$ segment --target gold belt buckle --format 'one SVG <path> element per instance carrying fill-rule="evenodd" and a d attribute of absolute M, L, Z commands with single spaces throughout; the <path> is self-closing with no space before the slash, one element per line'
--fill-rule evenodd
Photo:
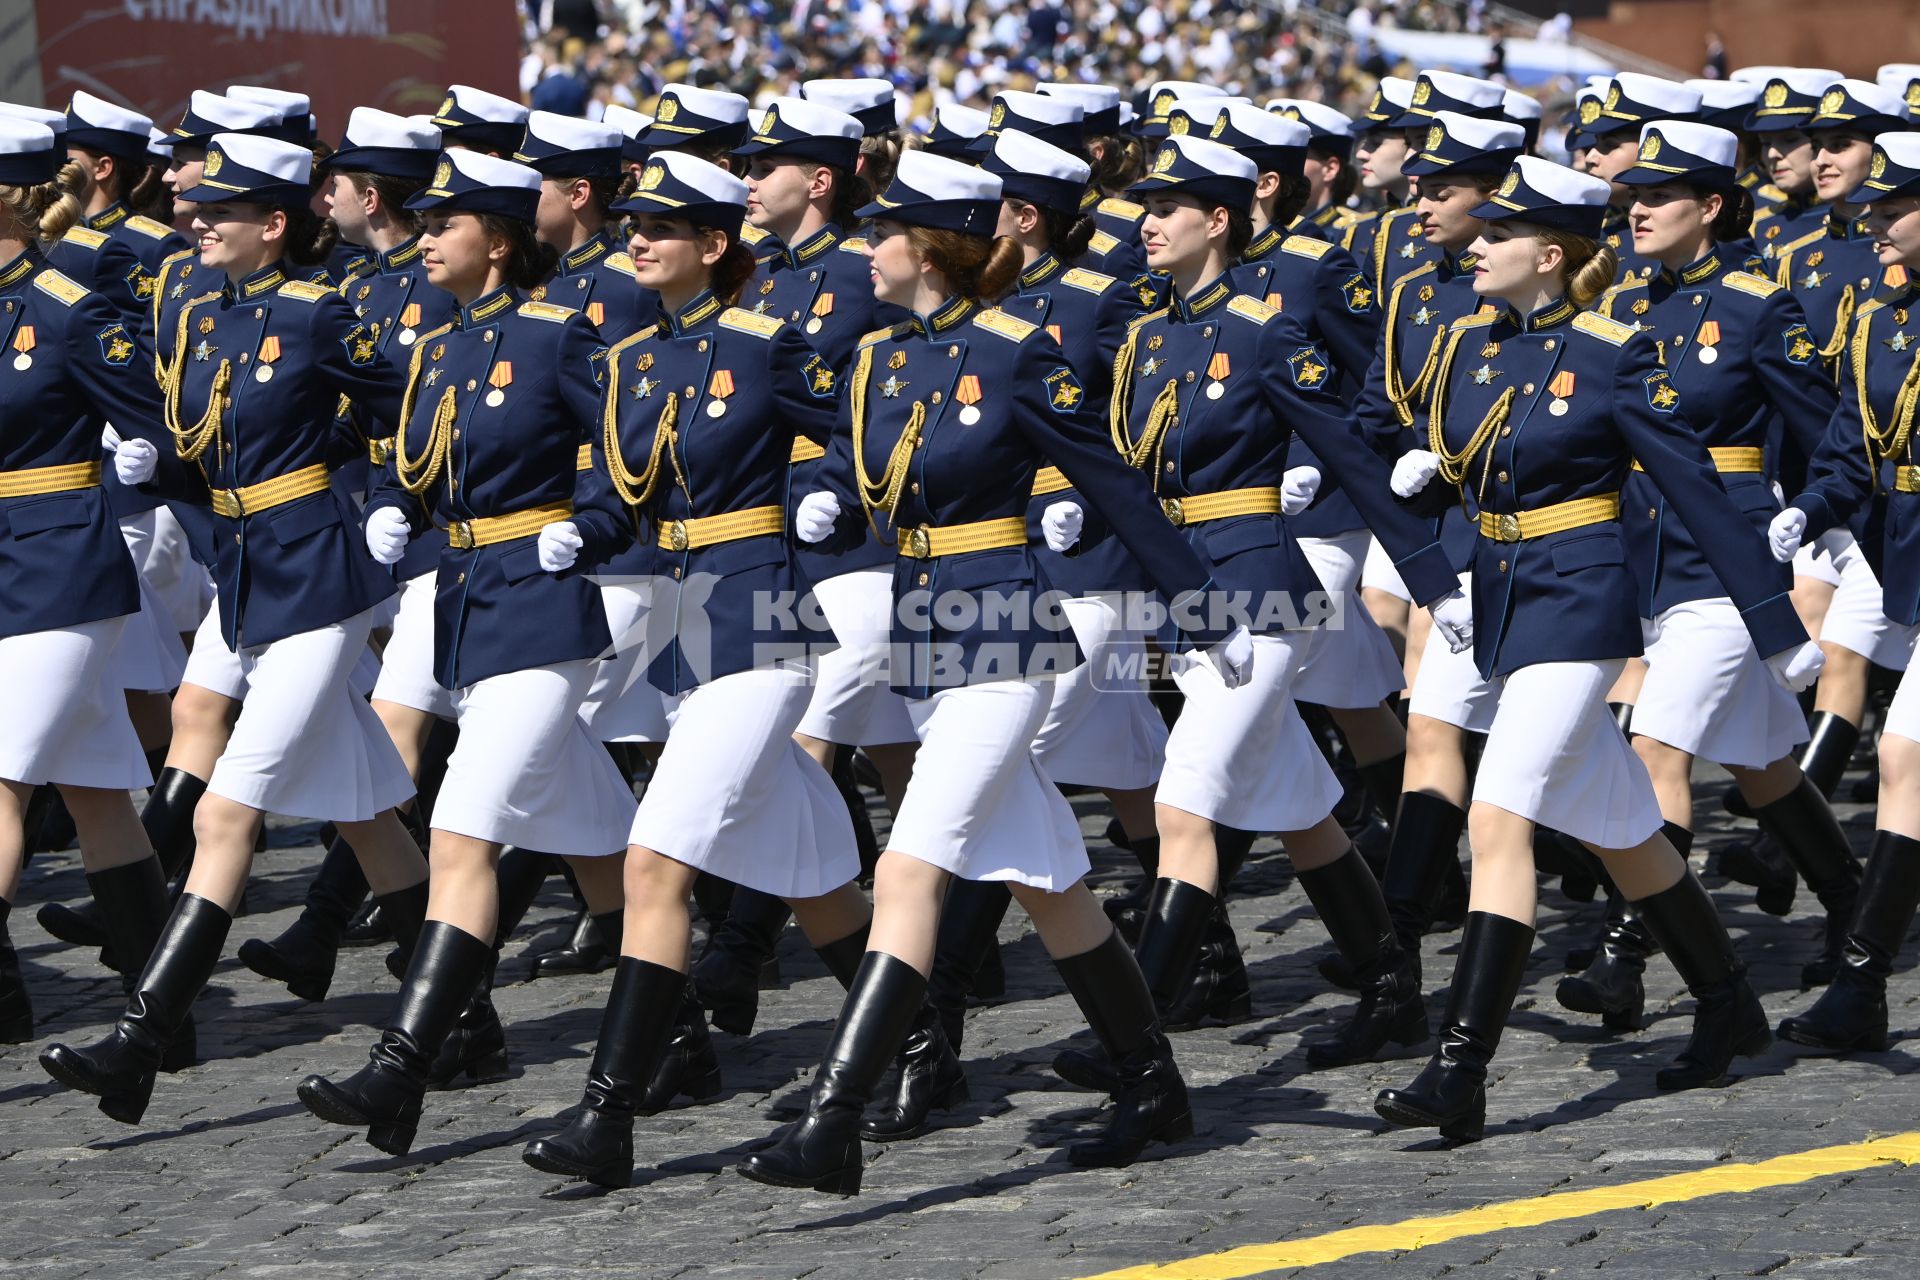
<path fill-rule="evenodd" d="M 686 522 L 682 520 L 674 520 L 668 523 L 666 531 L 668 538 L 670 549 L 676 552 L 682 552 L 687 550 L 689 545 L 689 536 Z"/>
<path fill-rule="evenodd" d="M 1513 513 L 1506 513 L 1498 515 L 1496 540 L 1503 542 L 1516 542 L 1521 540 L 1521 529 L 1518 515 Z"/>
<path fill-rule="evenodd" d="M 1182 500 L 1174 497 L 1160 500 L 1163 512 L 1173 525 L 1177 527 L 1184 526 L 1186 520 Z"/>
<path fill-rule="evenodd" d="M 911 530 L 908 535 L 907 552 L 909 556 L 919 559 L 931 558 L 931 541 L 929 528 L 923 525 Z"/>
<path fill-rule="evenodd" d="M 450 545 L 457 549 L 473 549 L 475 545 L 472 529 L 470 523 L 465 521 L 457 521 L 449 525 L 447 532 Z"/>

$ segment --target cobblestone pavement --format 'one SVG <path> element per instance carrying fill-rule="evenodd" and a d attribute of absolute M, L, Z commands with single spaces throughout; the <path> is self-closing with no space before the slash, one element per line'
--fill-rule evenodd
<path fill-rule="evenodd" d="M 766 993 L 754 1036 L 719 1036 L 727 1089 L 713 1104 L 673 1110 L 638 1126 L 636 1186 L 613 1194 L 559 1181 L 523 1166 L 519 1148 L 577 1101 L 608 977 L 524 981 L 526 947 L 554 945 L 570 916 L 556 879 L 505 959 L 497 1001 L 508 1023 L 516 1072 L 503 1083 L 434 1095 L 414 1155 L 396 1160 L 307 1115 L 293 1095 L 304 1073 L 352 1071 L 396 990 L 377 949 L 347 951 L 331 999 L 306 1005 L 227 959 L 197 1006 L 204 1065 L 160 1082 L 142 1130 L 121 1127 L 44 1077 L 33 1054 L 49 1038 L 91 1037 L 118 1011 L 118 988 L 88 956 L 55 945 L 33 922 L 31 906 L 84 891 L 74 856 L 59 854 L 30 868 L 12 926 L 41 1017 L 40 1042 L 0 1052 L 0 1276 L 138 1275 L 143 1280 L 210 1276 L 559 1278 L 591 1272 L 637 1277 L 851 1277 L 1049 1280 L 1818 1148 L 1920 1128 L 1920 1088 L 1906 1047 L 1849 1061 L 1812 1061 L 1778 1045 L 1728 1089 L 1668 1097 L 1653 1090 L 1652 1072 L 1684 1042 L 1691 1003 L 1664 960 L 1650 967 L 1648 1029 L 1615 1039 L 1553 1001 L 1562 953 L 1599 912 L 1543 891 L 1543 936 L 1496 1067 L 1487 1141 L 1451 1152 L 1377 1122 L 1369 1105 L 1377 1088 L 1409 1079 L 1422 1057 L 1310 1073 L 1300 1041 L 1346 1007 L 1312 970 L 1329 946 L 1279 857 L 1254 861 L 1233 910 L 1255 979 L 1256 1019 L 1175 1038 L 1198 1121 L 1194 1140 L 1126 1171 L 1071 1171 L 1060 1146 L 1098 1122 L 1097 1099 L 1061 1084 L 1046 1064 L 1083 1027 L 1021 915 L 1013 911 L 1003 932 L 1009 998 L 971 1014 L 965 1051 L 974 1095 L 949 1126 L 912 1143 L 870 1148 L 864 1194 L 851 1200 L 759 1187 L 728 1167 L 798 1108 L 840 994 L 794 930 L 782 941 L 783 988 Z M 1632 1277 L 1912 1278 L 1917 1173 L 1898 1165 L 1791 1186 L 1484 1235 L 1398 1254 L 1364 1254 L 1305 1270 L 1316 1280 L 1454 1275 L 1501 1280 L 1593 1272 Z M 1712 880 L 1774 1017 L 1803 1006 L 1796 975 L 1819 930 L 1808 894 L 1785 921 L 1757 913 L 1748 891 Z M 233 940 L 274 934 L 290 921 L 318 852 L 312 827 L 276 827 Z M 1920 981 L 1904 972 L 1894 982 L 1894 1027 L 1916 1027 Z M 1717 780 L 1702 779 L 1703 845 L 1725 838 Z M 1427 938 L 1428 985 L 1446 982 L 1457 933 Z M 1101 889 L 1124 884 L 1121 856 L 1096 849 Z M 1864 852 L 1869 819 L 1849 805 L 1850 832 Z M 1096 847 L 1105 819 L 1088 803 L 1082 817 Z"/>

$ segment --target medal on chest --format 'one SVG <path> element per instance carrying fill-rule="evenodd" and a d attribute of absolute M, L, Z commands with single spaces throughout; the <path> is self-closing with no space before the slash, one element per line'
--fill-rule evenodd
<path fill-rule="evenodd" d="M 1560 371 L 1548 384 L 1549 395 L 1553 397 L 1547 409 L 1552 416 L 1563 417 L 1569 412 L 1570 406 L 1569 402 L 1576 385 L 1576 375 L 1570 371 Z"/>
<path fill-rule="evenodd" d="M 278 335 L 268 335 L 262 338 L 258 351 L 255 378 L 257 382 L 264 383 L 271 381 L 275 374 L 275 364 L 281 356 L 281 345 Z"/>
<path fill-rule="evenodd" d="M 708 402 L 705 411 L 710 418 L 721 418 L 727 411 L 727 400 L 735 391 L 734 380 L 730 371 L 722 369 L 712 373 L 708 390 Z"/>
<path fill-rule="evenodd" d="M 967 374 L 959 380 L 953 396 L 962 406 L 957 416 L 961 424 L 969 426 L 975 425 L 981 420 L 981 412 L 977 406 L 983 395 L 978 375 Z"/>
<path fill-rule="evenodd" d="M 505 388 L 513 383 L 514 378 L 512 364 L 510 360 L 498 360 L 490 372 L 487 381 L 490 388 L 485 397 L 485 403 L 490 407 L 500 407 L 505 401 Z"/>
<path fill-rule="evenodd" d="M 33 325 L 23 325 L 16 330 L 12 344 L 13 348 L 17 353 L 13 361 L 13 368 L 23 372 L 30 369 L 34 362 L 31 353 L 37 345 L 37 339 Z"/>

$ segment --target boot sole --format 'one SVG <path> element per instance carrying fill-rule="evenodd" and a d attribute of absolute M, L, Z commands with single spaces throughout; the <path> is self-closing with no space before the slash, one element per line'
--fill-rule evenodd
<path fill-rule="evenodd" d="M 741 1176 L 765 1185 L 788 1188 L 812 1190 L 823 1193 L 849 1197 L 859 1193 L 863 1165 L 857 1164 L 837 1170 L 817 1180 L 791 1178 L 759 1170 L 747 1164 L 735 1166 Z"/>
<path fill-rule="evenodd" d="M 543 1147 L 530 1146 L 522 1151 L 523 1162 L 536 1170 L 553 1175 L 583 1180 L 610 1189 L 625 1189 L 632 1185 L 632 1168 L 630 1163 L 623 1169 L 608 1167 L 592 1167 L 551 1154 Z"/>
<path fill-rule="evenodd" d="M 1459 1117 L 1449 1119 L 1399 1101 L 1381 1098 L 1375 1101 L 1375 1112 L 1390 1123 L 1403 1128 L 1436 1128 L 1443 1138 L 1457 1142 L 1478 1142 L 1484 1135 L 1484 1115 Z"/>
<path fill-rule="evenodd" d="M 123 1124 L 135 1125 L 140 1122 L 150 1101 L 152 1082 L 148 1082 L 145 1091 L 126 1092 L 108 1089 L 90 1073 L 74 1069 L 60 1056 L 56 1056 L 51 1049 L 39 1055 L 40 1065 L 53 1079 L 71 1089 L 98 1098 L 97 1108 L 107 1117 Z"/>
<path fill-rule="evenodd" d="M 409 1154 L 418 1127 L 399 1124 L 375 1124 L 357 1108 L 337 1096 L 326 1082 L 311 1078 L 298 1086 L 297 1095 L 312 1114 L 326 1122 L 352 1128 L 366 1128 L 369 1144 L 390 1155 L 403 1156 Z"/>

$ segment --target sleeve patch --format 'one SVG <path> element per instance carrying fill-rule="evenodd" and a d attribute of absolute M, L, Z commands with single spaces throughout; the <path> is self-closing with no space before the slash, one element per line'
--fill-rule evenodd
<path fill-rule="evenodd" d="M 1299 348 L 1288 358 L 1295 386 L 1305 389 L 1320 389 L 1325 383 L 1329 369 L 1327 360 L 1316 347 L 1310 345 Z"/>
<path fill-rule="evenodd" d="M 1658 412 L 1670 414 L 1676 410 L 1680 397 L 1678 392 L 1672 385 L 1666 370 L 1655 370 L 1643 379 L 1650 407 Z"/>
<path fill-rule="evenodd" d="M 1812 339 L 1807 325 L 1803 323 L 1790 326 L 1783 335 L 1783 341 L 1786 357 L 1792 363 L 1805 366 L 1810 363 L 1819 351 L 1819 347 Z"/>
<path fill-rule="evenodd" d="M 1050 405 L 1057 412 L 1070 412 L 1083 406 L 1085 398 L 1084 390 L 1070 367 L 1061 366 L 1054 369 L 1045 379 Z"/>
<path fill-rule="evenodd" d="M 1357 273 L 1340 286 L 1349 311 L 1354 314 L 1367 314 L 1375 310 L 1375 299 L 1374 290 L 1368 276 Z"/>
<path fill-rule="evenodd" d="M 836 377 L 832 368 L 821 355 L 813 354 L 802 367 L 802 375 L 805 379 L 809 393 L 816 398 L 825 399 L 833 398 L 836 388 Z"/>
<path fill-rule="evenodd" d="M 129 364 L 135 352 L 135 345 L 123 325 L 117 323 L 102 330 L 96 335 L 100 345 L 104 362 L 112 366 L 123 367 Z"/>
<path fill-rule="evenodd" d="M 609 351 L 607 347 L 597 347 L 589 357 L 589 365 L 596 387 L 604 388 Z"/>
<path fill-rule="evenodd" d="M 137 301 L 148 302 L 152 300 L 158 284 L 157 278 L 142 265 L 137 264 L 125 275 L 125 282 L 131 294 Z"/>
<path fill-rule="evenodd" d="M 779 318 L 755 313 L 741 308 L 730 308 L 722 312 L 717 322 L 721 327 L 755 335 L 762 338 L 771 338 L 780 328 L 783 323 Z"/>
<path fill-rule="evenodd" d="M 348 355 L 349 362 L 357 367 L 365 367 L 374 363 L 378 352 L 377 337 L 366 324 L 356 324 L 342 336 L 342 344 Z"/>

